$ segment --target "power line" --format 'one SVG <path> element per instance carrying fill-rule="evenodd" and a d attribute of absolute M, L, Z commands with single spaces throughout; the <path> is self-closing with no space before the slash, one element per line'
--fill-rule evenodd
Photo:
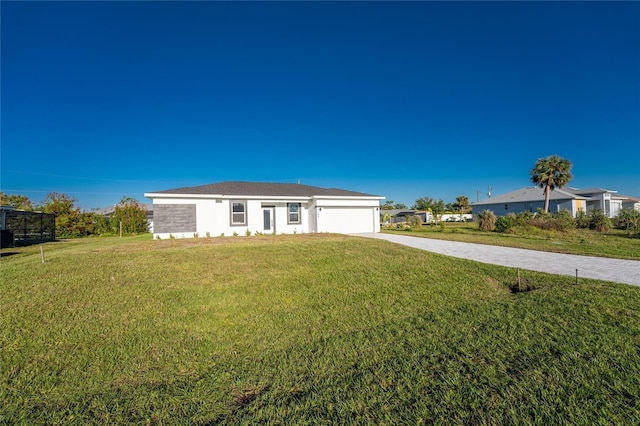
<path fill-rule="evenodd" d="M 41 173 L 31 172 L 19 170 L 3 169 L 3 174 L 7 172 L 23 174 L 46 177 L 54 177 L 70 179 L 93 180 L 101 181 L 122 182 L 145 183 L 151 183 L 160 182 L 157 180 L 150 180 L 128 179 L 121 179 L 105 178 L 82 176 L 74 176 L 54 174 Z M 171 181 L 177 183 L 184 183 L 189 184 L 189 181 Z"/>

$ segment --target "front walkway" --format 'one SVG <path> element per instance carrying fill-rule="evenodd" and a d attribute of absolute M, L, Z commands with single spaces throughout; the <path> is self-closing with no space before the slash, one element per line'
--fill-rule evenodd
<path fill-rule="evenodd" d="M 575 276 L 577 268 L 579 277 L 610 281 L 640 286 L 640 261 L 573 255 L 488 245 L 440 240 L 402 235 L 379 233 L 355 234 L 353 235 L 364 237 L 381 239 L 415 248 L 421 249 L 454 257 L 462 258 L 486 263 L 550 273 L 561 275 Z"/>

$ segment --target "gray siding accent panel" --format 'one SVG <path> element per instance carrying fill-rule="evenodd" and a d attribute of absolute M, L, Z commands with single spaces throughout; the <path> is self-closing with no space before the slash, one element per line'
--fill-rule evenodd
<path fill-rule="evenodd" d="M 154 233 L 168 233 L 191 232 L 196 232 L 196 204 L 156 204 L 153 206 L 154 218 Z"/>

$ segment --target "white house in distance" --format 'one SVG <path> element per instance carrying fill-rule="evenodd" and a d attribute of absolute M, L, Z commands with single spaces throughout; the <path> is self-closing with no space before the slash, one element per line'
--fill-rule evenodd
<path fill-rule="evenodd" d="M 574 216 L 581 210 L 588 212 L 597 209 L 601 210 L 607 217 L 616 217 L 622 208 L 637 208 L 636 198 L 619 195 L 615 191 L 597 188 L 579 189 L 566 187 L 561 189 L 555 189 L 550 192 L 549 212 L 556 213 L 562 210 L 567 210 Z M 496 216 L 504 216 L 510 213 L 518 213 L 526 211 L 535 212 L 538 208 L 544 209 L 545 198 L 544 190 L 538 187 L 527 187 L 512 192 L 477 202 L 471 204 L 473 214 L 476 215 L 485 210 L 492 210 Z"/>
<path fill-rule="evenodd" d="M 327 232 L 334 233 L 355 233 L 380 232 L 379 202 L 385 197 L 334 188 L 327 189 L 299 184 L 253 182 L 222 182 L 211 184 L 145 193 L 153 202 L 154 224 L 154 238 L 188 238 L 198 236 L 224 236 L 254 234 L 283 234 Z"/>

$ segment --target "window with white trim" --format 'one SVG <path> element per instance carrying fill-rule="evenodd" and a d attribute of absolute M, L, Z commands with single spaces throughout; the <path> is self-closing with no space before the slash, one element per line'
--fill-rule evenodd
<path fill-rule="evenodd" d="M 231 225 L 246 225 L 246 201 L 231 201 Z"/>
<path fill-rule="evenodd" d="M 301 204 L 299 203 L 289 203 L 287 204 L 288 216 L 288 224 L 300 224 L 301 222 L 301 214 L 300 216 Z"/>

